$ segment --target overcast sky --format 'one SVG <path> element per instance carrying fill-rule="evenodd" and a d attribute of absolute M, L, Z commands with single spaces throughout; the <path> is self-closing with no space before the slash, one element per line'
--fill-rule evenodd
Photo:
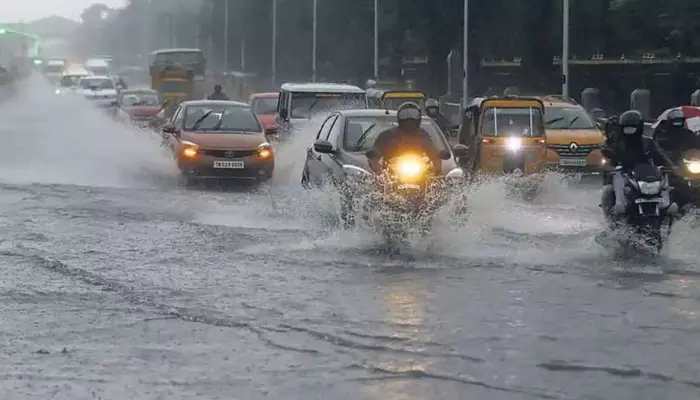
<path fill-rule="evenodd" d="M 57 15 L 76 20 L 78 20 L 83 10 L 92 4 L 100 2 L 110 7 L 120 6 L 125 4 L 127 0 L 0 0 L 0 5 L 2 9 L 0 16 L 1 22 L 18 22 L 22 20 L 26 22 L 37 19 L 53 15 Z"/>

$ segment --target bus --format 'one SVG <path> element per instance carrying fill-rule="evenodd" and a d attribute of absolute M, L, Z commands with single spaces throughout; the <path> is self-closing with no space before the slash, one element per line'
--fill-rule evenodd
<path fill-rule="evenodd" d="M 155 51 L 151 55 L 151 75 L 155 72 L 162 72 L 165 67 L 174 67 L 192 70 L 194 75 L 194 80 L 204 80 L 206 64 L 202 49 L 190 48 L 180 48 L 178 49 L 163 49 Z"/>

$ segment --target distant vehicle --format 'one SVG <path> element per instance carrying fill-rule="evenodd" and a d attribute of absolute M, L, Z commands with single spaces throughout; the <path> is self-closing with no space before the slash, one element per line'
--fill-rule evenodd
<path fill-rule="evenodd" d="M 249 103 L 253 111 L 262 123 L 266 133 L 266 135 L 273 135 L 277 133 L 277 126 L 276 122 L 277 110 L 277 106 L 279 98 L 279 93 L 275 92 L 269 92 L 267 93 L 255 93 L 250 98 Z"/>
<path fill-rule="evenodd" d="M 280 89 L 277 110 L 277 123 L 279 131 L 283 138 L 292 132 L 295 128 L 296 123 L 309 120 L 316 113 L 331 112 L 340 109 L 368 109 L 366 92 L 357 86 L 332 83 L 284 83 Z"/>
<path fill-rule="evenodd" d="M 90 76 L 79 79 L 77 93 L 83 95 L 88 100 L 92 101 L 96 105 L 100 107 L 116 107 L 117 103 L 117 89 L 115 81 L 110 76 Z"/>
<path fill-rule="evenodd" d="M 173 48 L 171 49 L 163 49 L 155 51 L 151 53 L 151 76 L 155 71 L 161 71 L 166 67 L 175 67 L 179 69 L 187 69 L 192 70 L 194 79 L 199 81 L 204 79 L 206 67 L 206 62 L 202 49 L 192 48 Z"/>
<path fill-rule="evenodd" d="M 78 89 L 80 80 L 91 75 L 86 71 L 79 71 L 73 70 L 73 71 L 64 73 L 59 81 L 58 86 L 55 90 L 55 94 L 62 94 L 72 92 L 74 92 Z"/>
<path fill-rule="evenodd" d="M 111 62 L 111 58 L 91 58 L 86 60 L 85 64 L 85 68 L 93 74 L 101 76 L 107 76 L 111 74 L 110 69 Z"/>
<path fill-rule="evenodd" d="M 117 116 L 122 121 L 128 122 L 137 127 L 145 129 L 155 129 L 160 128 L 165 121 L 164 105 L 156 91 L 148 89 L 126 89 L 120 91 L 118 97 L 118 104 L 119 110 Z"/>
<path fill-rule="evenodd" d="M 268 180 L 273 176 L 274 166 L 274 154 L 271 146 L 267 141 L 262 127 L 255 115 L 248 105 L 240 102 L 208 100 L 182 102 L 170 120 L 162 127 L 164 144 L 171 149 L 183 178 L 186 183 L 198 179 L 223 179 L 246 180 L 261 182 Z"/>
<path fill-rule="evenodd" d="M 46 62 L 43 69 L 44 76 L 53 82 L 57 81 L 61 78 L 67 67 L 67 63 L 66 60 L 58 59 L 51 59 Z"/>

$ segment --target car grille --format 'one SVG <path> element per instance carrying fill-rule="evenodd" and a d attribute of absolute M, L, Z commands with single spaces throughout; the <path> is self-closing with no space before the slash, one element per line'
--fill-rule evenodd
<path fill-rule="evenodd" d="M 220 158 L 240 158 L 252 156 L 256 154 L 258 150 L 218 150 L 204 149 L 200 151 L 204 155 Z"/>
<path fill-rule="evenodd" d="M 570 145 L 548 145 L 548 149 L 549 148 L 557 152 L 561 156 L 571 157 L 575 157 L 579 156 L 584 157 L 593 151 L 598 149 L 601 147 L 598 145 L 578 145 L 576 149 L 574 150 L 571 149 Z"/>

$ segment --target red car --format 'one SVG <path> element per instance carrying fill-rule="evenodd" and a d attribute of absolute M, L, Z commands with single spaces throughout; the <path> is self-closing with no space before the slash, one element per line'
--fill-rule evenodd
<path fill-rule="evenodd" d="M 159 128 L 164 121 L 164 109 L 159 97 L 158 92 L 150 89 L 126 89 L 120 91 L 118 99 L 119 116 L 122 120 L 130 122 L 134 125 L 141 128 Z"/>
<path fill-rule="evenodd" d="M 278 98 L 279 100 L 279 93 L 275 92 L 269 92 L 265 93 L 256 93 L 251 96 L 249 100 L 249 103 L 252 110 L 256 115 L 262 124 L 265 131 L 266 135 L 273 135 L 277 133 L 278 127 L 276 121 Z"/>

